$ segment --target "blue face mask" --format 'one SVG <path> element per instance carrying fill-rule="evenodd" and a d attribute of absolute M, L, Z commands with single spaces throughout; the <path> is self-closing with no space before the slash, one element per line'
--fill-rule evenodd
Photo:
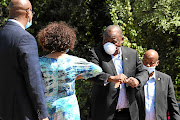
<path fill-rule="evenodd" d="M 144 69 L 148 70 L 149 74 L 150 74 L 154 71 L 155 71 L 156 66 L 150 67 L 146 67 L 148 66 L 143 65 Z"/>
<path fill-rule="evenodd" d="M 68 48 L 65 52 L 65 53 L 69 52 L 69 50 Z"/>
<path fill-rule="evenodd" d="M 29 28 L 32 24 L 32 18 L 30 22 L 29 23 L 29 18 L 28 21 L 25 27 L 25 29 Z"/>

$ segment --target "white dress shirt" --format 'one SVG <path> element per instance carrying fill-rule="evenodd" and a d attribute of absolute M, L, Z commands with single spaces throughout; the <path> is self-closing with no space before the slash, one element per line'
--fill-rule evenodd
<path fill-rule="evenodd" d="M 153 76 L 149 78 L 149 79 L 144 87 L 145 99 L 145 103 L 146 115 L 145 120 L 156 120 L 155 113 L 155 71 L 153 75 Z"/>
<path fill-rule="evenodd" d="M 116 109 L 128 108 L 129 104 L 128 106 L 128 101 L 126 93 L 126 88 L 124 83 L 123 83 L 121 84 L 120 85 L 120 90 L 119 94 L 118 101 Z M 117 72 L 117 74 L 122 74 L 123 72 L 123 65 L 122 56 L 121 47 L 120 49 L 120 53 L 115 56 L 111 55 L 113 61 L 115 66 L 115 68 Z"/>
<path fill-rule="evenodd" d="M 7 21 L 10 21 L 14 22 L 18 24 L 25 30 L 25 27 L 18 21 L 14 19 L 10 19 Z"/>

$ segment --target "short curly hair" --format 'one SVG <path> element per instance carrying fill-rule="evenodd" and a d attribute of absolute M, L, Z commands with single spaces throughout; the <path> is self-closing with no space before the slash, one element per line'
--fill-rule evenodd
<path fill-rule="evenodd" d="M 43 49 L 43 50 L 52 52 L 64 52 L 68 49 L 73 50 L 76 40 L 76 36 L 75 29 L 68 26 L 65 22 L 61 21 L 62 22 L 53 22 L 48 25 L 38 33 L 38 38 L 39 42 Z"/>

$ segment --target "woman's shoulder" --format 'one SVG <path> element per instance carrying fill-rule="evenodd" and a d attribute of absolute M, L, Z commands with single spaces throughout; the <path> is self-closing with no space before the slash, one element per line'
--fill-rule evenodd
<path fill-rule="evenodd" d="M 46 62 L 50 60 L 51 59 L 44 56 L 41 57 L 39 57 L 39 60 L 41 63 Z"/>
<path fill-rule="evenodd" d="M 44 56 L 40 57 L 39 58 L 40 63 L 41 67 L 43 65 L 48 65 L 57 61 L 57 59 L 52 58 L 48 58 Z"/>
<path fill-rule="evenodd" d="M 43 56 L 41 57 L 39 57 L 40 66 L 42 67 L 43 65 L 44 67 L 47 62 L 47 59 Z"/>
<path fill-rule="evenodd" d="M 87 60 L 83 58 L 78 57 L 73 55 L 68 55 L 68 58 L 72 60 L 74 62 L 81 61 L 84 62 L 82 61 L 86 62 Z"/>

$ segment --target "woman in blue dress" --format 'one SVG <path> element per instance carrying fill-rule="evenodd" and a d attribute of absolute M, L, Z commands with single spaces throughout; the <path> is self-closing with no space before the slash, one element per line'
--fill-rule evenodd
<path fill-rule="evenodd" d="M 78 102 L 75 93 L 75 80 L 81 78 L 87 79 L 91 77 L 94 77 L 99 74 L 102 70 L 100 67 L 92 63 L 85 60 L 86 59 L 75 57 L 77 56 L 68 55 L 67 52 L 70 48 L 71 51 L 74 47 L 75 41 L 76 41 L 76 37 L 75 30 L 67 25 L 65 22 L 55 22 L 51 23 L 45 28 L 38 33 L 38 39 L 40 44 L 44 50 L 52 52 L 46 56 L 40 57 L 40 61 L 41 69 L 45 83 L 45 88 L 46 102 L 48 110 L 49 116 L 48 116 L 50 120 L 80 120 L 80 116 Z"/>

